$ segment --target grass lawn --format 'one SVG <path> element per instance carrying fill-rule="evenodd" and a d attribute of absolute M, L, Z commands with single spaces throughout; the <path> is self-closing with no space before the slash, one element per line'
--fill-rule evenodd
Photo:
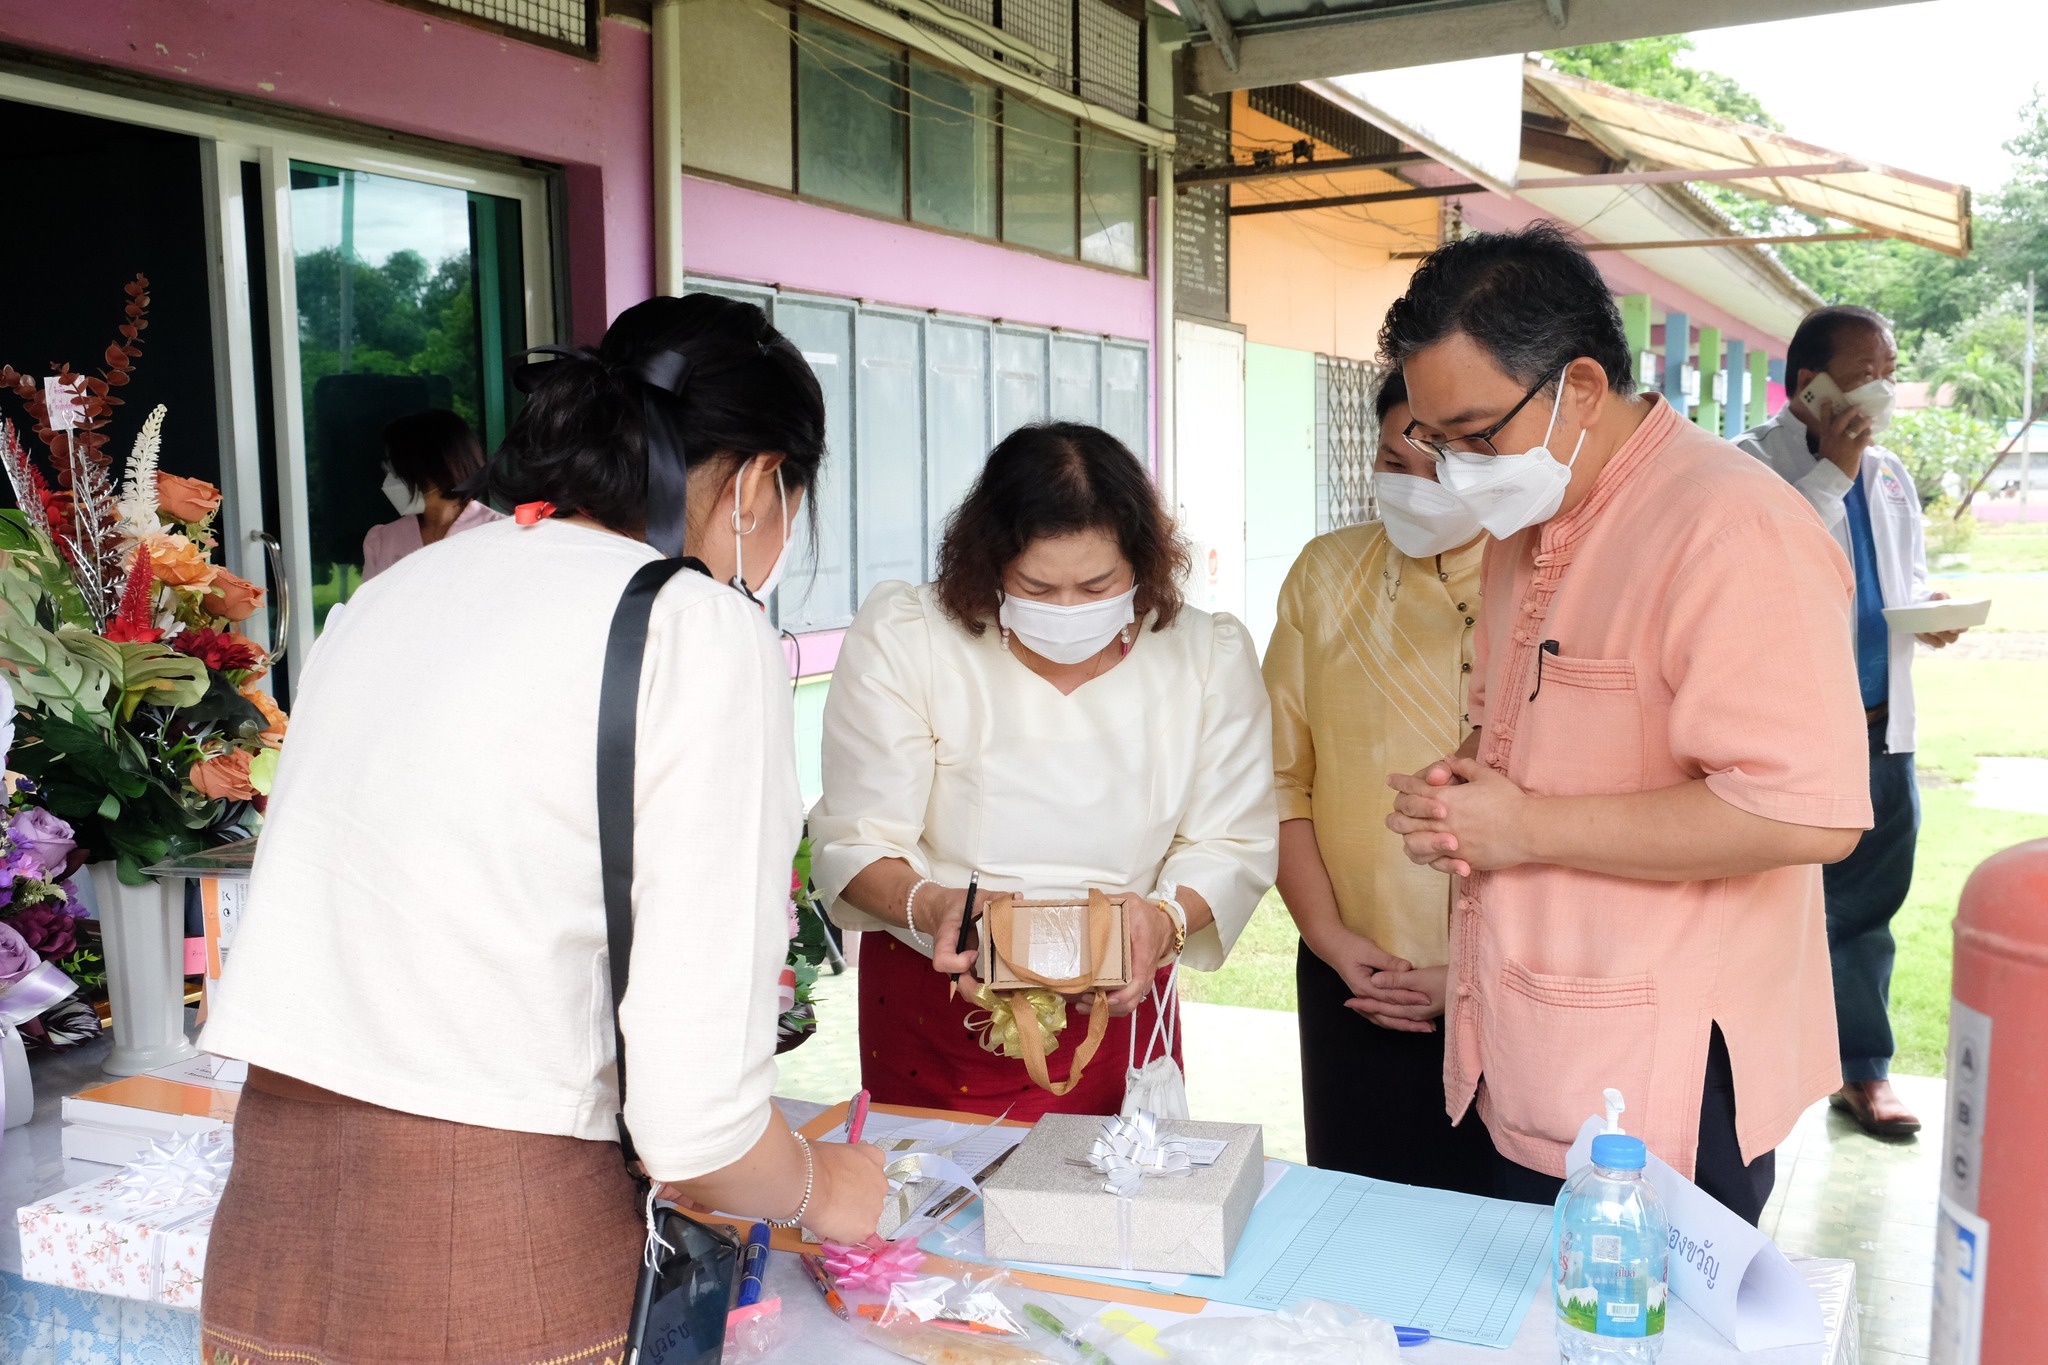
<path fill-rule="evenodd" d="M 1923 789 L 1923 817 L 1914 884 L 1894 926 L 1900 949 L 1893 985 L 1893 1013 L 1898 1049 L 1894 1068 L 1907 1074 L 1940 1075 L 1944 1069 L 1951 960 L 1951 925 L 1962 885 L 1981 860 L 2015 843 L 2048 837 L 2048 817 L 1974 808 L 1968 786 L 1979 756 L 2048 756 L 2048 662 L 2012 659 L 1965 659 L 1923 655 L 1914 664 L 1920 735 L 1917 765 L 1931 780 Z M 2048 574 L 2048 525 L 1983 525 L 1975 538 L 1967 571 L 1939 574 L 1938 586 L 1956 596 L 1989 595 L 1995 600 L 1990 630 L 2048 632 L 2048 577 L 2027 577 Z M 1293 967 L 1298 939 L 1277 893 L 1268 893 L 1222 971 L 1184 973 L 1181 987 L 1189 1000 L 1283 1010 L 1295 1008 Z"/>

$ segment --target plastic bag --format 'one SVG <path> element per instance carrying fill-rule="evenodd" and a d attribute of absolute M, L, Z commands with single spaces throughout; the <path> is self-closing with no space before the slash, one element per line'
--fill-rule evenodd
<path fill-rule="evenodd" d="M 1077 1356 L 1072 1348 L 1037 1323 L 1025 1309 L 1025 1293 L 1002 1271 L 925 1276 L 893 1287 L 884 1305 L 860 1309 L 868 1339 L 897 1355 L 928 1365 L 1076 1365 Z"/>
<path fill-rule="evenodd" d="M 1145 1047 L 1145 1061 L 1139 1062 L 1137 1051 L 1138 1027 L 1135 1013 L 1132 1019 L 1125 1096 L 1120 1113 L 1128 1117 L 1144 1109 L 1163 1119 L 1187 1119 L 1191 1117 L 1182 1070 L 1174 1058 L 1174 1027 L 1178 1017 L 1177 985 L 1179 965 L 1176 961 L 1163 991 L 1155 986 L 1152 996 L 1156 1007 L 1154 1026 Z"/>
<path fill-rule="evenodd" d="M 729 1313 L 722 1355 L 722 1365 L 748 1365 L 767 1356 L 783 1344 L 786 1334 L 779 1297 L 734 1309 Z"/>
<path fill-rule="evenodd" d="M 1400 1355 L 1394 1327 L 1351 1306 L 1306 1298 L 1273 1314 L 1247 1317 L 1195 1319 L 1171 1325 L 1158 1333 L 1157 1344 L 1171 1352 L 1176 1365 L 1399 1365 Z"/>

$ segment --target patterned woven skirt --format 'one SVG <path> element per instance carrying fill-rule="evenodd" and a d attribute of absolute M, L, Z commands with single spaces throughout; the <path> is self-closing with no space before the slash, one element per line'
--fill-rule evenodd
<path fill-rule="evenodd" d="M 475 1127 L 379 1108 L 252 1067 L 235 1122 L 236 1158 L 210 1237 L 203 1295 L 204 1365 L 615 1365 L 620 1362 L 644 1232 L 634 1210 L 634 1191 L 615 1144 Z"/>

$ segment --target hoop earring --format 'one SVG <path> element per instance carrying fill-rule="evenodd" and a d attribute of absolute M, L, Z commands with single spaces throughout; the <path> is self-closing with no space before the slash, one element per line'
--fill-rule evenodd
<path fill-rule="evenodd" d="M 750 510 L 748 514 L 750 520 L 748 525 L 743 528 L 740 523 L 740 512 L 737 503 L 729 516 L 730 527 L 736 535 L 742 535 L 751 534 L 758 527 L 758 516 Z"/>

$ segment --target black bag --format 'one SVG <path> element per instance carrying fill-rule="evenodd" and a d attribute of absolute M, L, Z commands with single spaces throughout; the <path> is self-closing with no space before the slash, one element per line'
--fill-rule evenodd
<path fill-rule="evenodd" d="M 620 1112 L 617 1119 L 621 1151 L 631 1170 L 638 1160 L 624 1117 L 626 1077 L 625 1041 L 617 1010 L 627 988 L 631 954 L 635 763 L 638 697 L 651 608 L 661 588 L 681 569 L 705 570 L 694 558 L 668 558 L 648 563 L 634 574 L 620 600 L 611 623 L 601 681 L 597 755 L 598 823 L 607 929 Z M 740 1248 L 730 1232 L 664 1206 L 654 1209 L 626 1344 L 625 1365 L 717 1365 L 721 1361 L 726 1321 L 737 1288 Z M 647 1203 L 648 1184 L 635 1169 L 635 1181 L 643 1204 Z"/>

